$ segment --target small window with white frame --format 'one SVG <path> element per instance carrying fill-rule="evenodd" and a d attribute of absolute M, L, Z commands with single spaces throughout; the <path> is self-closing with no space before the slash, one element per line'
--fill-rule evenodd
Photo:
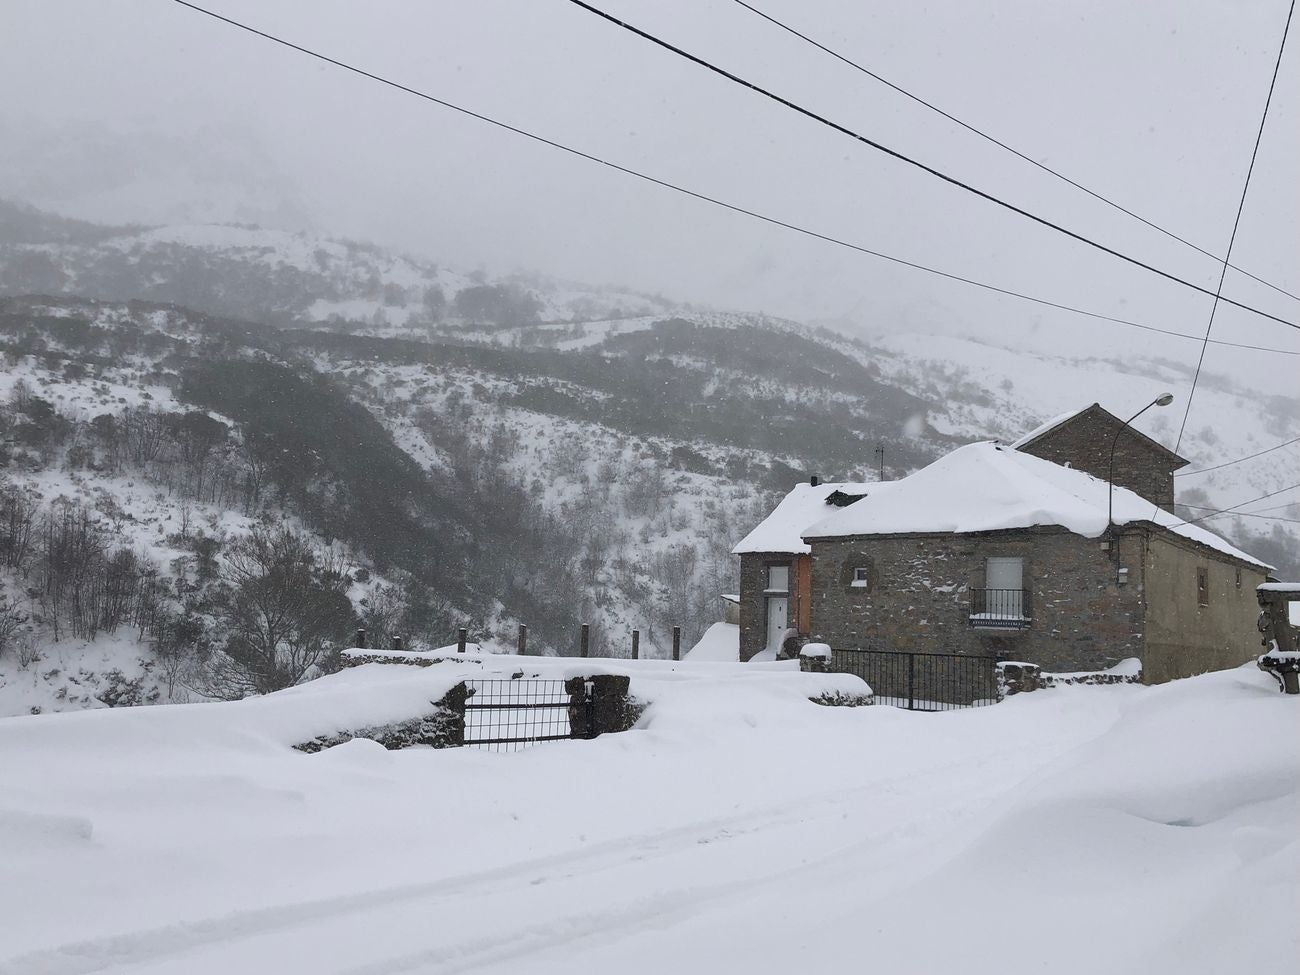
<path fill-rule="evenodd" d="M 790 568 L 788 564 L 768 565 L 766 593 L 789 593 L 789 582 Z"/>
<path fill-rule="evenodd" d="M 870 566 L 858 566 L 854 568 L 850 586 L 857 588 L 870 588 Z"/>

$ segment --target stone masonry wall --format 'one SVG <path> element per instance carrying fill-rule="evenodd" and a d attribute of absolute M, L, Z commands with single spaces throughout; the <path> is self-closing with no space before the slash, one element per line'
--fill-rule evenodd
<path fill-rule="evenodd" d="M 1115 448 L 1114 484 L 1131 490 L 1167 510 L 1173 510 L 1174 486 L 1173 472 L 1178 463 L 1131 429 L 1120 431 L 1121 421 L 1100 410 L 1089 410 L 1066 422 L 1022 450 L 1026 453 L 1089 473 L 1103 480 L 1107 479 L 1111 445 L 1118 431 L 1120 435 Z"/>
<path fill-rule="evenodd" d="M 1145 532 L 1126 532 L 1119 541 L 1119 564 L 1130 567 L 1129 582 L 1119 585 L 1114 557 L 1092 540 L 1055 527 L 962 535 L 907 535 L 813 542 L 812 638 L 838 649 L 862 649 L 990 655 L 1031 662 L 1053 671 L 1094 670 L 1112 666 L 1124 658 L 1142 656 L 1144 616 L 1141 570 Z M 970 588 L 984 588 L 985 560 L 991 557 L 1022 557 L 1030 627 L 1021 631 L 973 628 L 969 620 Z M 858 566 L 869 567 L 869 586 L 852 587 L 853 571 Z"/>
<path fill-rule="evenodd" d="M 767 569 L 770 564 L 791 562 L 793 557 L 787 554 L 773 553 L 749 553 L 740 556 L 740 619 L 739 656 L 741 661 L 745 662 L 764 649 L 766 642 L 766 601 L 764 595 L 767 583 Z"/>

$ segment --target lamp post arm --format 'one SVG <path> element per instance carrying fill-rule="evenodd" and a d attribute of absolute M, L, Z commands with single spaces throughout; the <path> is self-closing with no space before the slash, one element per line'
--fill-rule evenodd
<path fill-rule="evenodd" d="M 1129 426 L 1137 418 L 1159 402 L 1158 398 L 1149 403 L 1123 423 L 1113 438 L 1110 453 L 1108 471 L 1108 514 L 1107 535 L 1112 534 L 1114 525 L 1113 518 L 1113 471 L 1115 455 L 1118 440 L 1122 434 Z"/>

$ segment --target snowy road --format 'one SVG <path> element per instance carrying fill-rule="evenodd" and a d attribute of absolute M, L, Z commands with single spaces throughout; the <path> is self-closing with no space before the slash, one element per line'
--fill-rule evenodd
<path fill-rule="evenodd" d="M 5 846 L 0 973 L 178 972 L 443 973 L 547 973 L 617 964 L 621 972 L 792 972 L 881 962 L 894 971 L 1160 971 L 1169 940 L 1223 896 L 1295 895 L 1295 851 L 1277 832 L 1296 813 L 1296 760 L 1220 768 L 1234 753 L 1195 741 L 1206 697 L 1231 703 L 1221 735 L 1265 727 L 1294 736 L 1297 710 L 1240 671 L 1173 688 L 1076 688 L 962 713 L 919 715 L 888 709 L 827 709 L 738 693 L 720 709 L 715 693 L 686 689 L 657 705 L 644 731 L 499 756 L 467 751 L 390 753 L 360 741 L 312 757 L 208 740 L 112 763 L 103 750 L 28 745 L 29 755 L 0 807 L 22 810 L 26 844 Z M 1241 952 L 1243 935 L 1222 910 L 1212 914 L 1226 950 Z M 1169 971 L 1215 971 L 1213 950 L 1179 960 Z M 1077 942 L 1081 914 L 1110 935 Z M 1287 956 L 1253 946 L 1259 973 Z M 1127 924 L 1151 897 L 1161 898 L 1140 924 Z"/>

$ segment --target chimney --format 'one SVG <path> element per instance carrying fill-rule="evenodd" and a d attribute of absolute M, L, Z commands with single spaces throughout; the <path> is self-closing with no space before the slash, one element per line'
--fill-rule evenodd
<path fill-rule="evenodd" d="M 810 486 L 814 487 L 818 487 L 821 483 L 821 479 L 820 475 L 816 474 L 812 474 L 809 479 Z"/>

